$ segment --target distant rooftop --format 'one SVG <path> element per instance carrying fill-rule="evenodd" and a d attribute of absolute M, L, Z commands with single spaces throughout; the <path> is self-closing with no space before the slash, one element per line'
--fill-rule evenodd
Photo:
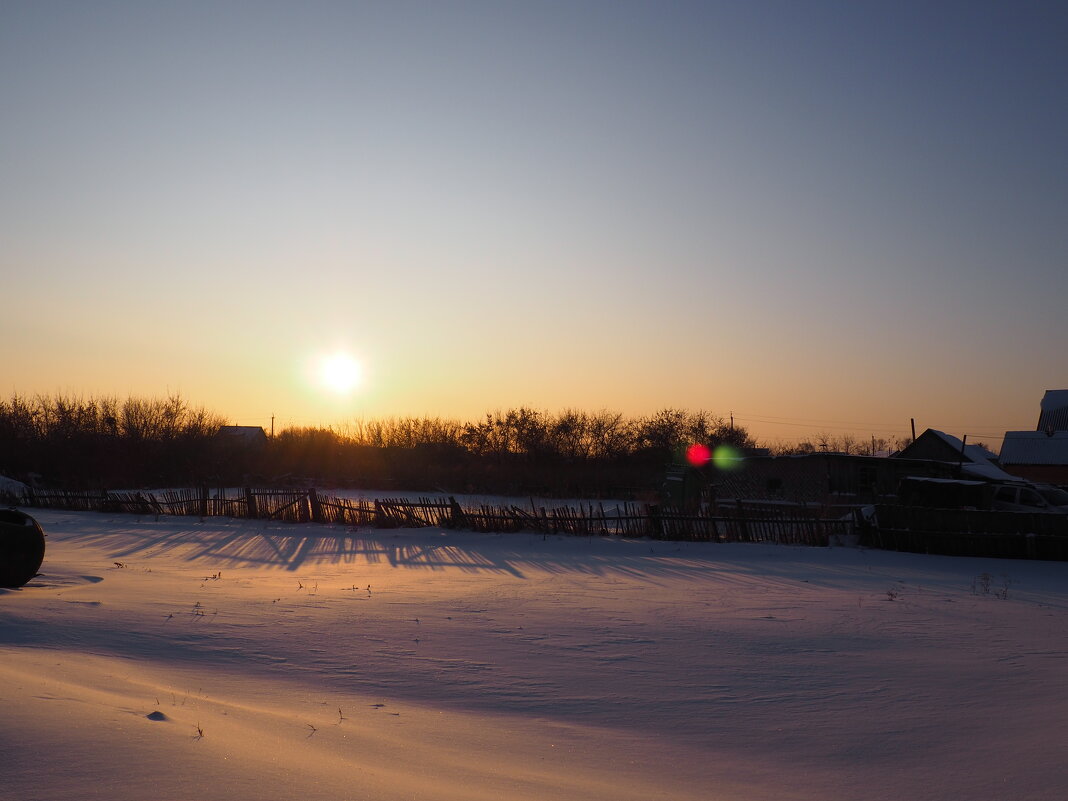
<path fill-rule="evenodd" d="M 1001 450 L 1000 460 L 1003 465 L 1068 465 L 1068 431 L 1056 431 L 1051 434 L 1041 431 L 1008 431 L 1005 435 Z"/>
<path fill-rule="evenodd" d="M 1037 427 L 1037 431 L 1068 431 L 1068 388 L 1059 390 L 1046 390 L 1040 405 L 1041 412 Z"/>
<path fill-rule="evenodd" d="M 264 429 L 258 426 L 244 426 L 226 425 L 220 427 L 217 433 L 217 437 L 228 439 L 235 442 L 240 442 L 246 445 L 261 445 L 267 442 L 268 437 Z"/>

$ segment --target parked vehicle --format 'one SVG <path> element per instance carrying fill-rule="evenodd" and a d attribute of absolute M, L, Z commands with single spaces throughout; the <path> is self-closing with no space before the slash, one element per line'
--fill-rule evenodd
<path fill-rule="evenodd" d="M 994 489 L 989 482 L 977 480 L 967 480 L 919 477 L 907 477 L 900 480 L 897 494 L 901 504 L 908 506 L 919 506 L 931 508 L 974 509 L 988 510 L 992 508 Z"/>
<path fill-rule="evenodd" d="M 920 477 L 908 477 L 901 480 L 898 489 L 898 498 L 903 505 L 935 508 L 984 510 L 1068 514 L 1068 491 L 1049 484 L 1034 484 L 1023 481 L 1015 482 L 993 482 L 977 480 L 947 479 Z"/>
<path fill-rule="evenodd" d="M 993 509 L 1003 511 L 1013 511 L 1068 514 L 1068 492 L 1052 485 L 1002 484 L 995 488 L 992 504 Z"/>

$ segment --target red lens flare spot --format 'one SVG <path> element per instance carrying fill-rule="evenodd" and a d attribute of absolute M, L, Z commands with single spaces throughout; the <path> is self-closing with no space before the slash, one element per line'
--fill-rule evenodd
<path fill-rule="evenodd" d="M 686 458 L 688 463 L 694 467 L 701 467 L 708 463 L 713 456 L 710 450 L 707 446 L 698 443 L 688 447 L 686 451 Z"/>

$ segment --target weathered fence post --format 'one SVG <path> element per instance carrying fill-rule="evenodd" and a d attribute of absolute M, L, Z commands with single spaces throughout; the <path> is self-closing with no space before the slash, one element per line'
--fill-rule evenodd
<path fill-rule="evenodd" d="M 250 487 L 245 487 L 244 491 L 246 503 L 246 516 L 250 519 L 258 519 L 258 514 L 257 503 L 255 495 Z"/>
<path fill-rule="evenodd" d="M 453 495 L 449 497 L 449 506 L 450 514 L 448 524 L 450 528 L 462 528 L 466 525 L 465 515 L 462 508 Z"/>
<path fill-rule="evenodd" d="M 199 505 L 199 516 L 204 518 L 209 516 L 209 492 L 207 486 L 201 486 L 199 490 L 198 507 Z"/>
<path fill-rule="evenodd" d="M 312 521 L 320 524 L 324 522 L 323 510 L 321 502 L 316 490 L 310 487 L 307 494 Z"/>
<path fill-rule="evenodd" d="M 657 504 L 647 505 L 649 536 L 654 539 L 658 539 L 662 538 L 663 532 L 663 522 L 661 516 L 661 507 Z"/>
<path fill-rule="evenodd" d="M 743 501 L 738 498 L 736 505 L 741 541 L 746 542 L 751 542 L 755 541 L 749 525 Z"/>
<path fill-rule="evenodd" d="M 114 503 L 108 491 L 106 489 L 101 490 L 99 510 L 105 512 L 117 512 L 121 511 L 118 504 Z"/>

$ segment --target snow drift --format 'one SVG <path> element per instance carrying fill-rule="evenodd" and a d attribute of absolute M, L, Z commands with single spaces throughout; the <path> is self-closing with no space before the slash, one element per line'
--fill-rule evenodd
<path fill-rule="evenodd" d="M 5 798 L 18 799 L 337 799 L 831 799 L 1061 798 L 1068 779 L 1062 734 L 1068 705 L 1063 688 L 1068 646 L 1068 565 L 940 557 L 858 550 L 477 534 L 436 530 L 363 531 L 337 526 L 266 524 L 261 521 L 164 519 L 35 511 L 50 540 L 42 574 L 21 589 L 0 592 L 0 753 Z"/>

